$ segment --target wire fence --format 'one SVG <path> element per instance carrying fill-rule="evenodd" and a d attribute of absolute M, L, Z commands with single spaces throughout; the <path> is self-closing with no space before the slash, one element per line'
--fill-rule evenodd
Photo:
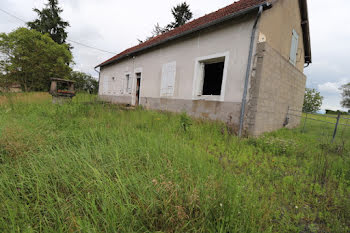
<path fill-rule="evenodd" d="M 300 127 L 301 132 L 304 133 L 314 134 L 320 138 L 326 138 L 329 142 L 333 143 L 337 140 L 341 141 L 343 144 L 350 141 L 350 115 L 344 115 L 340 112 L 336 115 L 327 114 L 323 114 L 308 112 L 302 112 L 302 111 L 289 108 L 288 111 L 288 118 L 293 117 L 299 118 L 301 122 Z"/>

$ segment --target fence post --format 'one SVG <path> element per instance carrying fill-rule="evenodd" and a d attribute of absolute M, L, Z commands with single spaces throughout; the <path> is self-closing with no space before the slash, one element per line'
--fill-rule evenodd
<path fill-rule="evenodd" d="M 332 144 L 334 142 L 337 132 L 337 130 L 341 116 L 341 112 L 338 112 L 337 120 L 334 131 L 333 135 Z"/>
<path fill-rule="evenodd" d="M 305 133 L 306 122 L 307 120 L 308 114 L 306 111 L 306 115 L 303 128 L 302 133 Z M 303 114 L 303 113 L 302 112 L 302 114 Z"/>

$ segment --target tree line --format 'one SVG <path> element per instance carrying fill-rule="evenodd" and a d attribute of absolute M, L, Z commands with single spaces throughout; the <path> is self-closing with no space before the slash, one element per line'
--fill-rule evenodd
<path fill-rule="evenodd" d="M 324 97 L 315 89 L 311 88 L 306 88 L 304 97 L 303 112 L 308 113 L 314 113 L 320 110 L 321 108 Z M 342 92 L 342 97 L 341 106 L 344 108 L 350 109 L 350 83 L 344 85 L 339 88 Z M 326 109 L 326 114 L 336 114 L 340 112 L 344 114 L 348 114 L 346 112 L 327 110 Z M 350 110 L 347 112 L 350 113 Z"/>
<path fill-rule="evenodd" d="M 91 75 L 81 72 L 73 71 L 72 66 L 74 65 L 72 53 L 73 48 L 67 41 L 68 34 L 67 29 L 70 25 L 69 22 L 63 20 L 61 16 L 63 9 L 58 6 L 58 0 L 48 0 L 43 9 L 32 9 L 38 14 L 35 20 L 26 23 L 26 27 L 21 27 L 10 33 L 0 33 L 0 86 L 4 89 L 9 89 L 13 84 L 21 85 L 22 90 L 26 92 L 33 91 L 48 91 L 51 78 L 57 78 L 68 79 L 76 81 L 76 89 L 82 91 L 87 91 L 93 93 L 97 93 L 98 89 L 98 81 L 94 79 Z M 185 2 L 173 7 L 171 11 L 175 20 L 163 28 L 156 24 L 151 36 L 145 40 L 148 40 L 156 36 L 171 30 L 184 24 L 192 18 L 192 14 L 187 3 Z"/>
<path fill-rule="evenodd" d="M 33 9 L 39 17 L 33 21 L 27 22 L 26 27 L 21 27 L 7 34 L 2 32 L 0 35 L 0 85 L 3 89 L 10 88 L 13 84 L 17 84 L 21 85 L 22 90 L 26 92 L 33 91 L 48 91 L 51 78 L 57 78 L 68 79 L 76 81 L 76 89 L 79 91 L 87 91 L 91 93 L 97 93 L 98 87 L 98 81 L 88 74 L 72 70 L 72 66 L 74 65 L 72 53 L 72 46 L 66 42 L 68 34 L 66 28 L 70 26 L 68 22 L 63 20 L 60 15 L 63 11 L 58 5 L 58 0 L 48 0 L 43 9 Z"/>

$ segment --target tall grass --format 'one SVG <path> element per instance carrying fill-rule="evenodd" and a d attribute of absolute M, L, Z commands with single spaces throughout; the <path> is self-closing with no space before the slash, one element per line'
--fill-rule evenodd
<path fill-rule="evenodd" d="M 311 134 L 301 134 L 299 130 L 282 130 L 257 138 L 239 139 L 230 135 L 223 123 L 190 119 L 186 116 L 140 109 L 126 110 L 121 107 L 97 102 L 94 96 L 79 95 L 72 103 L 63 105 L 52 105 L 48 97 L 36 98 L 32 101 L 3 101 L 0 107 L 0 232 L 73 232 L 77 231 L 88 232 L 319 232 L 348 232 L 350 225 L 350 162 L 348 145 L 340 152 Z"/>

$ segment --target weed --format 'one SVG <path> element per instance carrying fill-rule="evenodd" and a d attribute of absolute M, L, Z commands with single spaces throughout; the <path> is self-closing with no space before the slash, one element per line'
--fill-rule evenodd
<path fill-rule="evenodd" d="M 192 120 L 191 119 L 186 113 L 182 113 L 180 116 L 180 124 L 184 131 L 184 132 L 188 132 L 187 131 L 192 124 Z"/>
<path fill-rule="evenodd" d="M 331 145 L 318 139 L 324 130 L 316 123 L 308 122 L 306 134 L 300 134 L 300 129 L 291 130 L 283 129 L 257 138 L 237 139 L 224 123 L 192 119 L 185 114 L 151 111 L 140 108 L 132 109 L 100 102 L 93 96 L 80 94 L 69 104 L 53 105 L 47 93 L 18 94 L 12 97 L 12 107 L 4 96 L 0 96 L 0 232 L 7 232 L 74 232 L 271 232 L 350 232 L 350 183 L 349 132 L 344 130 L 343 143 Z M 231 125 L 232 118 L 227 125 Z"/>

